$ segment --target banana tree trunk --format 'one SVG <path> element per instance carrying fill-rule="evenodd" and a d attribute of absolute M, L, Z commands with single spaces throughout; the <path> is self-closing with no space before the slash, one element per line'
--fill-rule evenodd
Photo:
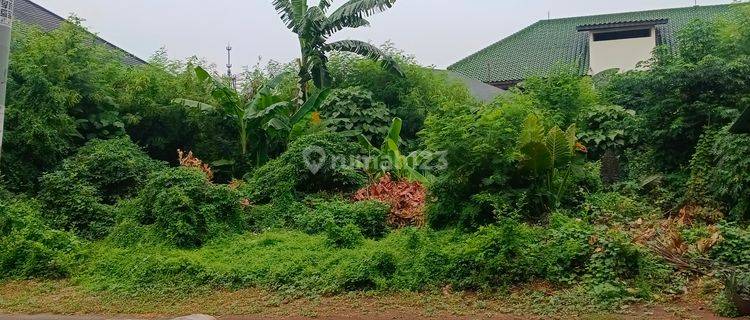
<path fill-rule="evenodd" d="M 1 156 L 4 127 L 4 120 L 6 92 L 8 73 L 8 69 L 10 50 L 10 42 L 13 16 L 14 0 L 0 0 L 0 154 Z"/>
<path fill-rule="evenodd" d="M 307 85 L 310 79 L 308 60 L 307 52 L 306 47 L 305 40 L 300 37 L 299 40 L 300 45 L 301 53 L 300 59 L 298 60 L 299 68 L 299 80 L 298 87 L 299 91 L 297 99 L 297 103 L 300 107 L 307 100 L 308 94 L 308 87 Z"/>

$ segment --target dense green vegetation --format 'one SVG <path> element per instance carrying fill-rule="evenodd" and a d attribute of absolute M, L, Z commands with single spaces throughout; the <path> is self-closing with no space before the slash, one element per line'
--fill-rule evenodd
<path fill-rule="evenodd" d="M 750 136 L 729 133 L 727 128 L 750 101 L 750 8 L 738 6 L 735 20 L 695 22 L 680 33 L 677 49 L 659 48 L 646 69 L 583 78 L 563 66 L 553 76 L 531 78 L 489 103 L 476 102 L 464 86 L 390 47 L 361 49 L 324 43 L 327 36 L 344 27 L 364 25 L 363 15 L 389 8 L 393 1 L 358 1 L 371 7 L 345 7 L 326 16 L 327 0 L 303 18 L 291 1 L 274 1 L 284 20 L 301 39 L 326 35 L 305 49 L 302 64 L 273 64 L 244 73 L 237 91 L 201 60 L 171 61 L 162 50 L 144 67 L 122 65 L 117 55 L 99 46 L 75 20 L 48 34 L 23 25 L 14 37 L 9 87 L 6 143 L 0 163 L 0 280 L 68 277 L 88 289 L 130 294 L 154 294 L 210 288 L 261 287 L 292 295 L 341 293 L 354 290 L 405 291 L 451 289 L 494 292 L 540 280 L 556 288 L 583 286 L 591 301 L 609 305 L 632 299 L 650 301 L 661 295 L 683 293 L 686 283 L 706 273 L 726 281 L 728 290 L 717 299 L 717 310 L 728 315 L 736 311 L 726 298 L 747 294 L 750 253 Z M 410 183 L 408 188 L 398 189 L 390 179 Z M 412 222 L 396 225 L 394 215 Z M 604 171 L 616 180 L 603 182 Z M 367 57 L 332 51 L 354 51 Z"/>

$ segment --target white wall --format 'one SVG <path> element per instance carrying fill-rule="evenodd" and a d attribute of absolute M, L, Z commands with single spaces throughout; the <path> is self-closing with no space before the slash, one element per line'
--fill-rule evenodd
<path fill-rule="evenodd" d="M 622 71 L 626 71 L 634 69 L 639 62 L 652 58 L 652 52 L 656 45 L 655 30 L 651 29 L 651 37 L 612 40 L 602 41 L 593 41 L 593 33 L 589 32 L 590 56 L 590 74 L 596 74 L 602 71 L 614 68 L 618 68 Z"/>

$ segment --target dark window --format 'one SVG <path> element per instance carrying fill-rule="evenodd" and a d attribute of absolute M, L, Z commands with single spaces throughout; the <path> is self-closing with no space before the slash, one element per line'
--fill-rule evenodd
<path fill-rule="evenodd" d="M 610 32 L 606 32 L 594 33 L 593 37 L 595 41 L 603 41 L 625 39 L 638 38 L 651 37 L 651 29 L 639 29 L 635 30 L 615 31 Z"/>

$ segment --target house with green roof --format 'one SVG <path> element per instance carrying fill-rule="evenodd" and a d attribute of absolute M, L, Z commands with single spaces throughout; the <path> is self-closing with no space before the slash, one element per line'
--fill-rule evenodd
<path fill-rule="evenodd" d="M 677 40 L 676 35 L 679 30 L 694 20 L 711 20 L 726 16 L 733 10 L 732 5 L 712 5 L 599 15 L 542 20 L 449 66 L 449 70 L 500 88 L 506 89 L 531 76 L 546 76 L 562 65 L 574 66 L 581 75 L 594 74 L 609 69 L 617 68 L 623 71 L 634 69 L 640 61 L 648 60 L 656 46 L 663 45 L 674 46 Z"/>

